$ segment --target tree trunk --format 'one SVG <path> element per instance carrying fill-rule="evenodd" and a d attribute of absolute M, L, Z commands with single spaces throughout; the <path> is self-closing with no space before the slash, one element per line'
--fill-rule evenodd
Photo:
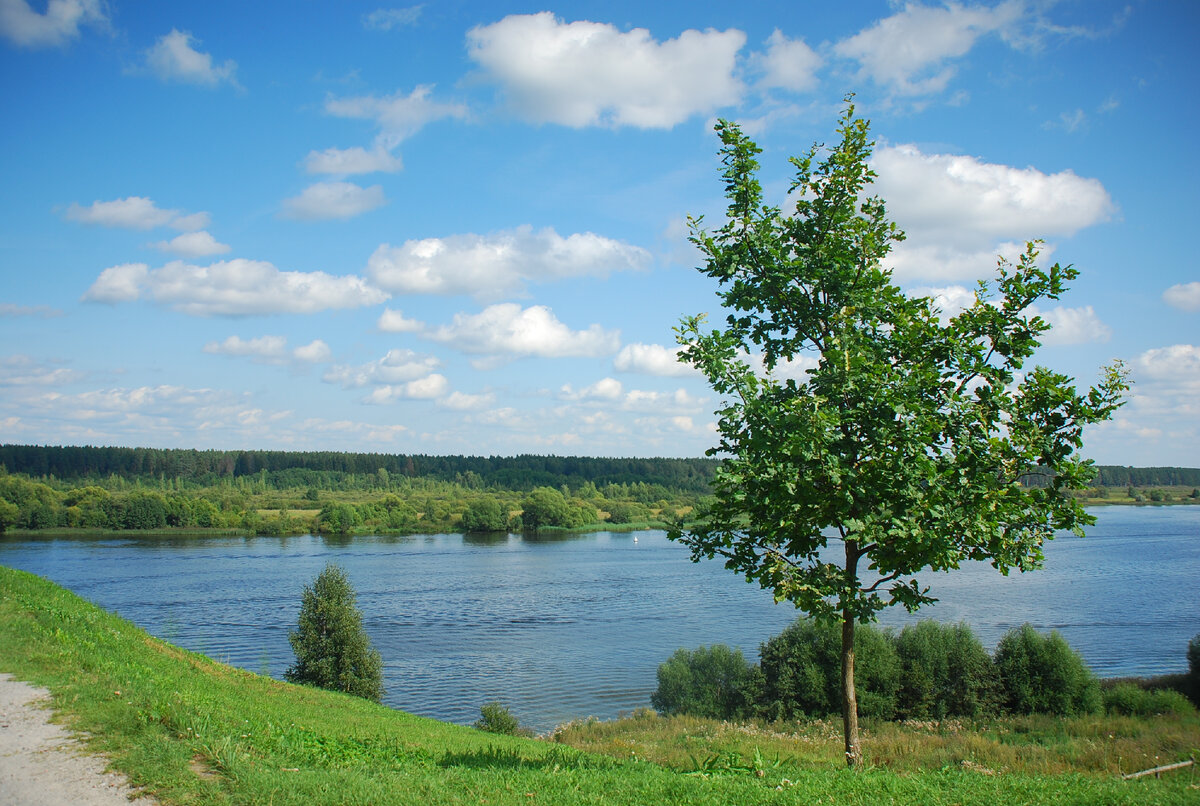
<path fill-rule="evenodd" d="M 843 611 L 842 638 L 842 705 L 846 764 L 852 768 L 858 766 L 862 759 L 859 743 L 859 735 L 856 692 L 855 687 L 855 657 L 854 646 L 855 620 L 847 608 Z"/>

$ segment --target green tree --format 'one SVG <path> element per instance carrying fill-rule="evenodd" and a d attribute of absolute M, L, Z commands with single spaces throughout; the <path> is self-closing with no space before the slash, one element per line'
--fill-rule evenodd
<path fill-rule="evenodd" d="M 887 218 L 883 200 L 868 195 L 871 182 L 869 128 L 849 103 L 840 123 L 841 140 L 818 163 L 819 146 L 793 159 L 792 214 L 765 204 L 757 176 L 759 148 L 731 122 L 718 122 L 728 209 L 727 223 L 710 234 L 693 218 L 691 239 L 707 258 L 701 272 L 719 281 L 721 302 L 729 312 L 724 330 L 707 330 L 703 316 L 685 317 L 677 331 L 683 359 L 703 372 L 723 401 L 718 413 L 719 442 L 709 455 L 726 457 L 714 481 L 714 498 L 698 527 L 672 533 L 691 547 L 694 560 L 721 556 L 729 568 L 810 614 L 842 625 L 842 708 L 847 762 L 860 762 L 855 681 L 854 624 L 870 622 L 886 606 L 900 604 L 911 610 L 934 600 L 914 576 L 924 568 L 942 572 L 968 560 L 988 560 L 1000 571 L 1036 569 L 1042 562 L 1042 545 L 1058 528 L 1077 532 L 1092 521 L 1069 491 L 1085 488 L 1094 471 L 1078 454 L 1083 426 L 1111 417 L 1127 387 L 1120 363 L 1104 369 L 1101 384 L 1080 395 L 1066 376 L 1040 367 L 1024 369 L 1048 326 L 1032 306 L 1060 296 L 1077 273 L 1072 267 L 1038 268 L 1036 244 L 1030 243 L 1016 266 L 1000 260 L 994 286 L 980 282 L 971 307 L 946 319 L 930 299 L 904 295 L 881 262 L 902 234 Z M 1021 483 L 1036 476 L 1047 480 L 1043 486 Z M 762 354 L 758 371 L 746 356 Z"/>
<path fill-rule="evenodd" d="M 507 529 L 508 521 L 507 513 L 503 511 L 498 501 L 494 497 L 488 496 L 473 500 L 467 507 L 462 517 L 462 527 L 468 532 L 502 532 Z"/>
<path fill-rule="evenodd" d="M 371 648 L 369 639 L 362 625 L 361 613 L 356 606 L 355 593 L 344 571 L 337 564 L 329 563 L 312 584 L 304 588 L 297 629 L 289 633 L 289 640 L 296 658 L 296 663 L 285 672 L 285 680 L 352 694 L 380 703 L 383 693 L 381 655 Z"/>

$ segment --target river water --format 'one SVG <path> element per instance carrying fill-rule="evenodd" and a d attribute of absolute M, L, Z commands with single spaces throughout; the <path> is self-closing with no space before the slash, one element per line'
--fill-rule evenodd
<path fill-rule="evenodd" d="M 434 536 L 330 538 L 0 538 L 0 563 L 47 577 L 166 640 L 235 665 L 280 677 L 293 660 L 286 633 L 296 624 L 301 591 L 331 560 L 345 568 L 357 592 L 366 630 L 383 657 L 388 706 L 461 724 L 475 720 L 483 703 L 499 699 L 527 725 L 541 731 L 588 714 L 608 719 L 648 703 L 658 665 L 678 648 L 725 642 L 755 661 L 759 644 L 788 625 L 798 613 L 712 561 L 692 564 L 687 551 L 658 532 L 599 533 L 559 538 Z M 1040 629 L 1058 629 L 1101 677 L 1183 671 L 1187 642 L 1200 628 L 1200 507 L 1103 508 L 1085 540 L 1062 536 L 1047 545 L 1045 570 L 1003 577 L 987 565 L 973 564 L 950 574 L 925 574 L 921 579 L 941 601 L 914 616 L 888 611 L 881 622 L 894 627 L 921 618 L 968 622 L 989 648 L 1010 628 L 1028 621 Z"/>

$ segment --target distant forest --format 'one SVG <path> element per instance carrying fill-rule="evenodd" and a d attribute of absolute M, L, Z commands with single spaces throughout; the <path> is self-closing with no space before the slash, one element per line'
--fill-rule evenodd
<path fill-rule="evenodd" d="M 116 477 L 131 481 L 142 479 L 176 479 L 204 487 L 225 479 L 265 475 L 273 488 L 312 486 L 336 478 L 384 474 L 399 477 L 450 482 L 470 487 L 525 491 L 544 486 L 578 488 L 587 481 L 597 486 L 643 484 L 694 494 L 706 494 L 719 462 L 708 458 L 612 458 L 523 455 L 510 457 L 443 456 L 317 451 L 233 451 L 77 446 L 0 445 L 0 469 L 34 478 L 52 477 L 66 482 Z M 1131 467 L 1100 465 L 1094 485 L 1104 487 L 1200 486 L 1200 468 L 1162 467 Z"/>
<path fill-rule="evenodd" d="M 339 478 L 379 475 L 450 482 L 470 487 L 525 491 L 540 487 L 579 487 L 588 481 L 597 486 L 643 484 L 691 494 L 707 494 L 719 461 L 705 458 L 605 458 L 526 455 L 507 457 L 409 455 L 312 451 L 233 451 L 76 446 L 41 446 L 0 444 L 0 469 L 34 478 L 52 478 L 69 482 L 116 477 L 131 481 L 146 479 L 174 479 L 206 487 L 225 479 L 265 475 L 272 488 L 322 486 Z"/>

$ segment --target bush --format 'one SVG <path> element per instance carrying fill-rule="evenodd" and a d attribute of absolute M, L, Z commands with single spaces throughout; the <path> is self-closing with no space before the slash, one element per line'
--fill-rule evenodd
<path fill-rule="evenodd" d="M 1006 707 L 1015 714 L 1042 713 L 1061 715 L 1071 715 L 1097 712 L 1102 704 L 1098 681 L 1079 656 L 1056 631 L 1045 637 L 1027 624 L 1006 633 L 997 645 L 995 661 Z"/>
<path fill-rule="evenodd" d="M 1187 714 L 1195 710 L 1187 698 L 1180 692 L 1168 689 L 1148 690 L 1131 683 L 1121 683 L 1103 692 L 1103 702 L 1105 710 L 1111 714 L 1130 716 L 1145 716 L 1163 714 Z"/>
<path fill-rule="evenodd" d="M 481 706 L 481 718 L 473 723 L 472 727 L 485 732 L 507 735 L 526 736 L 532 736 L 532 731 L 519 725 L 518 719 L 504 706 L 498 702 L 491 702 Z"/>
<path fill-rule="evenodd" d="M 823 716 L 841 713 L 841 625 L 802 618 L 760 647 L 763 692 L 760 703 L 761 713 L 768 718 L 789 720 L 810 716 Z M 889 719 L 895 715 L 900 664 L 890 635 L 872 625 L 859 625 L 855 632 L 855 671 L 858 712 L 865 717 Z"/>
<path fill-rule="evenodd" d="M 289 632 L 289 640 L 296 658 L 295 664 L 285 672 L 285 679 L 291 682 L 310 685 L 351 694 L 380 702 L 383 695 L 381 655 L 370 647 L 369 639 L 362 626 L 361 614 L 355 604 L 355 594 L 344 571 L 330 562 L 311 585 L 304 588 L 297 630 Z"/>
<path fill-rule="evenodd" d="M 702 647 L 692 651 L 680 648 L 657 670 L 658 687 L 651 696 L 652 707 L 665 714 L 686 714 L 717 719 L 744 718 L 753 715 L 761 677 L 757 669 L 747 662 L 740 651 L 717 643 L 710 648 Z"/>
<path fill-rule="evenodd" d="M 1195 706 L 1200 708 L 1200 634 L 1196 634 L 1190 641 L 1187 648 L 1187 659 L 1189 668 L 1186 678 L 1187 695 Z"/>
<path fill-rule="evenodd" d="M 997 698 L 995 669 L 987 651 L 967 624 L 946 625 L 927 620 L 904 628 L 896 639 L 896 649 L 901 668 L 897 701 L 897 714 L 903 718 L 944 718 L 948 716 L 977 716 L 994 710 Z"/>

